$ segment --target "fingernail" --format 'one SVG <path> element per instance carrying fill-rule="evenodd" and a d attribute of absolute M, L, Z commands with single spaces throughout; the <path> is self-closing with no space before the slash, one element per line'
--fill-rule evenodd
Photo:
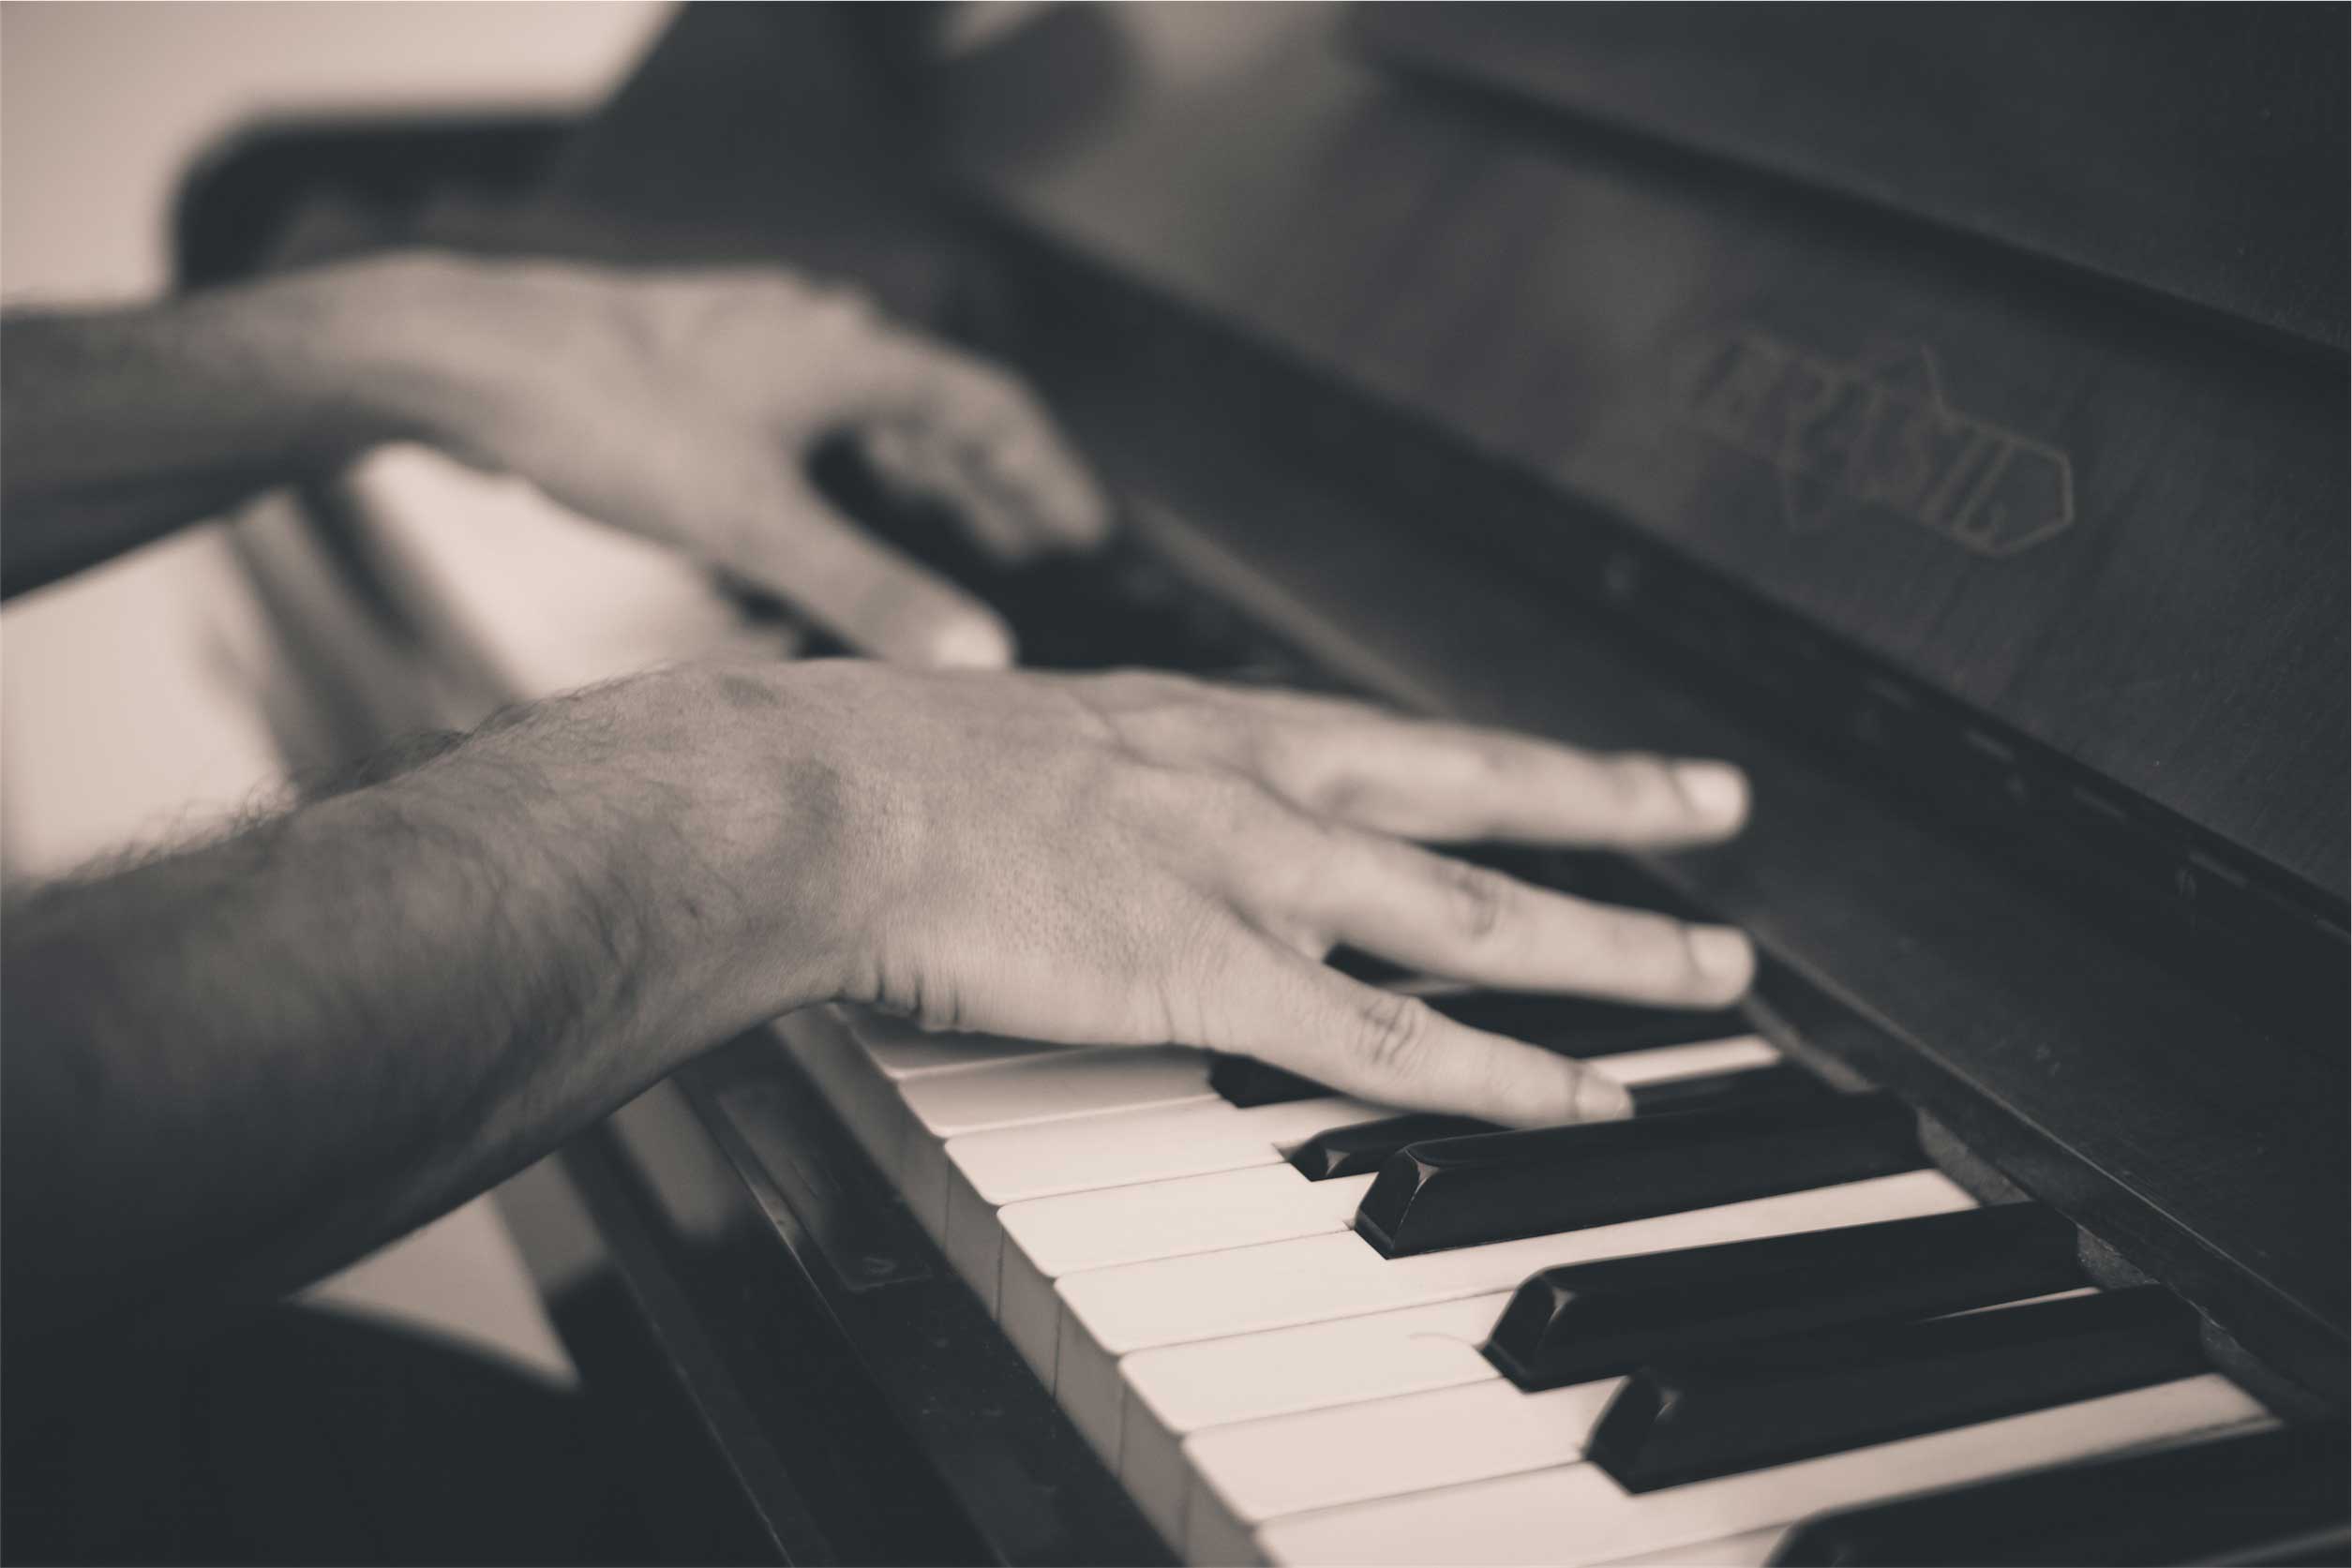
<path fill-rule="evenodd" d="M 1014 650 L 1009 635 L 992 622 L 975 618 L 959 618 L 941 624 L 932 632 L 925 650 L 928 664 L 940 667 L 969 668 L 1004 668 L 1014 663 Z"/>
<path fill-rule="evenodd" d="M 1674 764 L 1673 778 L 1686 803 L 1699 817 L 1712 825 L 1735 826 L 1745 818 L 1750 792 L 1745 775 L 1736 767 L 1716 761 L 1686 761 Z"/>
<path fill-rule="evenodd" d="M 1109 534 L 1112 520 L 1107 500 L 1096 487 L 1077 474 L 1064 474 L 1041 486 L 1045 497 L 1041 506 L 1046 521 L 1055 529 L 1059 544 L 1086 549 L 1101 543 Z"/>
<path fill-rule="evenodd" d="M 1734 928 L 1719 926 L 1693 926 L 1686 929 L 1686 942 L 1693 963 L 1706 977 L 1718 982 L 1734 995 L 1745 990 L 1753 976 L 1755 961 L 1752 944 L 1745 933 Z"/>
<path fill-rule="evenodd" d="M 1573 1093 L 1574 1118 L 1578 1123 L 1622 1119 L 1631 1116 L 1633 1105 L 1630 1090 L 1604 1072 L 1588 1068 L 1580 1070 Z"/>

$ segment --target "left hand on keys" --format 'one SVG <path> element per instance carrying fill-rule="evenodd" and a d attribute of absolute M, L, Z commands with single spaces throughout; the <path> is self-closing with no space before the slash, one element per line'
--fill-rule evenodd
<path fill-rule="evenodd" d="M 990 608 L 861 530 L 811 485 L 804 466 L 815 446 L 834 434 L 852 434 L 886 482 L 944 501 L 983 546 L 1005 558 L 1097 544 L 1110 527 L 1107 502 L 1039 401 L 1013 374 L 889 321 L 853 291 L 816 285 L 774 268 L 644 273 L 540 261 L 486 261 L 422 254 L 323 270 L 320 278 L 396 304 L 372 332 L 379 359 L 415 362 L 432 381 L 462 391 L 430 399 L 431 441 L 478 464 L 519 473 L 577 511 L 728 568 L 784 598 L 856 647 L 913 665 L 1002 665 L 1013 656 L 1011 632 Z"/>

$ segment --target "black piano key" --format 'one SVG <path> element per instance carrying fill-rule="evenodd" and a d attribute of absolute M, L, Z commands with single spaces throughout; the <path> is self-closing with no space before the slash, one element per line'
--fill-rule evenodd
<path fill-rule="evenodd" d="M 1880 1323 L 1653 1363 L 1627 1380 L 1595 1426 L 1586 1455 L 1630 1491 L 1640 1492 L 1873 1444 L 2206 1372 L 2196 1314 L 2157 1286 L 1906 1322 Z"/>
<path fill-rule="evenodd" d="M 1532 1392 L 1627 1372 L 1660 1356 L 1693 1353 L 1880 1319 L 1931 1316 L 2061 1292 L 2086 1285 L 2073 1224 L 2041 1204 L 2020 1203 L 1564 1266 L 1538 1273 L 1521 1285 L 1498 1319 L 1484 1351 L 1518 1387 Z"/>
<path fill-rule="evenodd" d="M 1827 1096 L 1831 1092 L 1822 1082 L 1793 1064 L 1780 1063 L 1765 1067 L 1659 1080 L 1630 1086 L 1633 1113 L 1638 1116 L 1728 1108 Z"/>
<path fill-rule="evenodd" d="M 1399 1151 L 1414 1143 L 1500 1130 L 1493 1124 L 1470 1117 L 1419 1113 L 1329 1129 L 1310 1139 L 1293 1151 L 1289 1162 L 1311 1180 L 1333 1179 L 1376 1170 Z"/>
<path fill-rule="evenodd" d="M 1544 888 L 1569 890 L 1563 879 L 1569 862 L 1567 853 L 1552 848 L 1493 840 L 1444 845 L 1441 852 L 1451 858 L 1501 873 L 1521 882 Z"/>
<path fill-rule="evenodd" d="M 1635 1219 L 1918 1169 L 1924 1162 L 1912 1114 L 1893 1096 L 1842 1096 L 1524 1131 L 1491 1133 L 1412 1145 L 1388 1160 L 1358 1206 L 1355 1229 L 1385 1255 L 1401 1256 Z"/>
<path fill-rule="evenodd" d="M 1085 553 L 1056 552 L 1010 562 L 977 542 L 944 501 L 898 494 L 874 471 L 853 441 L 839 439 L 823 443 L 811 460 L 811 475 L 822 490 L 870 531 L 995 608 L 1015 630 L 1022 664 L 1039 667 L 1081 668 L 1123 665 L 1169 669 L 1212 677 L 1221 672 L 1296 667 L 1304 679 L 1311 673 L 1252 637 L 1235 613 L 1183 584 L 1133 535 L 1119 531 L 1101 549 Z"/>
<path fill-rule="evenodd" d="M 1600 851 L 1554 851 L 1548 865 L 1547 885 L 1591 901 L 1666 914 L 1685 920 L 1707 920 L 1715 918 L 1655 880 L 1653 875 L 1621 856 Z"/>
<path fill-rule="evenodd" d="M 1413 978 L 1415 972 L 1374 955 L 1351 948 L 1341 947 L 1328 955 L 1326 962 L 1331 967 L 1352 978 L 1372 985 L 1387 985 Z"/>
<path fill-rule="evenodd" d="M 1704 1011 L 1650 1008 L 1550 993 L 1477 990 L 1432 994 L 1426 999 L 1432 1008 L 1470 1026 L 1521 1039 L 1569 1056 L 1591 1057 L 1737 1037 L 1755 1032 L 1737 1008 Z M 1229 1102 L 1243 1108 L 1322 1097 L 1335 1092 L 1309 1079 L 1242 1056 L 1225 1055 L 1211 1062 L 1210 1086 Z M 1347 952 L 1335 956 L 1335 966 L 1373 984 L 1402 978 L 1402 972 L 1378 959 Z"/>
<path fill-rule="evenodd" d="M 1245 1055 L 1220 1053 L 1211 1058 L 1208 1079 L 1211 1089 L 1230 1103 L 1242 1109 L 1327 1097 L 1333 1091 L 1301 1076 Z"/>
<path fill-rule="evenodd" d="M 1332 1128 L 1307 1141 L 1293 1151 L 1289 1163 L 1314 1181 L 1376 1171 L 1391 1157 L 1414 1144 L 1502 1131 L 1493 1124 L 1468 1117 L 1430 1113 L 1415 1113 Z M 1829 1092 L 1803 1070 L 1784 1065 L 1685 1077 L 1635 1085 L 1630 1091 L 1635 1116 L 1766 1103 Z"/>
<path fill-rule="evenodd" d="M 1868 1564 L 1893 1568 L 1955 1562 L 1986 1565 L 2075 1564 L 2345 1562 L 2347 1442 L 2344 1426 L 2283 1428 L 2045 1470 L 1820 1516 L 1798 1524 L 1778 1543 L 1771 1562 L 1814 1568 Z"/>
<path fill-rule="evenodd" d="M 1700 1010 L 1646 1008 L 1550 993 L 1479 990 L 1430 996 L 1431 1007 L 1465 1025 L 1534 1044 L 1570 1056 L 1590 1057 L 1749 1035 L 1755 1028 L 1737 1008 Z"/>

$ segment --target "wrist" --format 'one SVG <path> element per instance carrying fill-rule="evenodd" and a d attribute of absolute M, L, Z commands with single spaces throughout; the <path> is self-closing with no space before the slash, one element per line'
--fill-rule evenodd
<path fill-rule="evenodd" d="M 656 831 L 670 834 L 670 856 L 684 868 L 678 893 L 697 904 L 683 929 L 699 951 L 726 953 L 725 972 L 706 981 L 745 1025 L 795 1009 L 863 993 L 885 908 L 908 881 L 912 808 L 894 779 L 868 755 L 876 719 L 860 661 L 824 661 L 803 664 L 721 663 L 678 668 L 648 679 L 644 694 L 693 733 L 669 750 L 694 775 Z"/>
<path fill-rule="evenodd" d="M 513 353 L 500 342 L 497 266 L 452 254 L 419 251 L 366 259 L 271 280 L 223 303 L 254 318 L 252 331 L 288 384 L 321 455 L 338 461 L 374 445 L 404 441 L 432 445 L 472 461 L 484 461 L 483 435 L 512 398 Z"/>
<path fill-rule="evenodd" d="M 862 784 L 838 694 L 791 666 L 726 663 L 680 666 L 553 700 L 468 746 L 473 789 L 509 799 L 524 816 L 508 839 L 530 870 L 526 884 L 563 889 L 598 940 L 589 948 L 626 966 L 623 993 L 660 1050 L 695 1048 L 793 1009 L 837 998 L 852 990 L 891 839 L 889 800 Z"/>

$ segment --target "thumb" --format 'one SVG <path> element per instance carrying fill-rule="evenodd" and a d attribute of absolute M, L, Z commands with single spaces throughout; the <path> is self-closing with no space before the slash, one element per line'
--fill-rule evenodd
<path fill-rule="evenodd" d="M 990 607 L 858 528 L 803 479 L 788 474 L 781 477 L 772 503 L 772 515 L 742 530 L 740 558 L 727 563 L 785 599 L 851 647 L 887 661 L 924 666 L 1004 667 L 1014 662 L 1015 645 L 1010 627 Z"/>

